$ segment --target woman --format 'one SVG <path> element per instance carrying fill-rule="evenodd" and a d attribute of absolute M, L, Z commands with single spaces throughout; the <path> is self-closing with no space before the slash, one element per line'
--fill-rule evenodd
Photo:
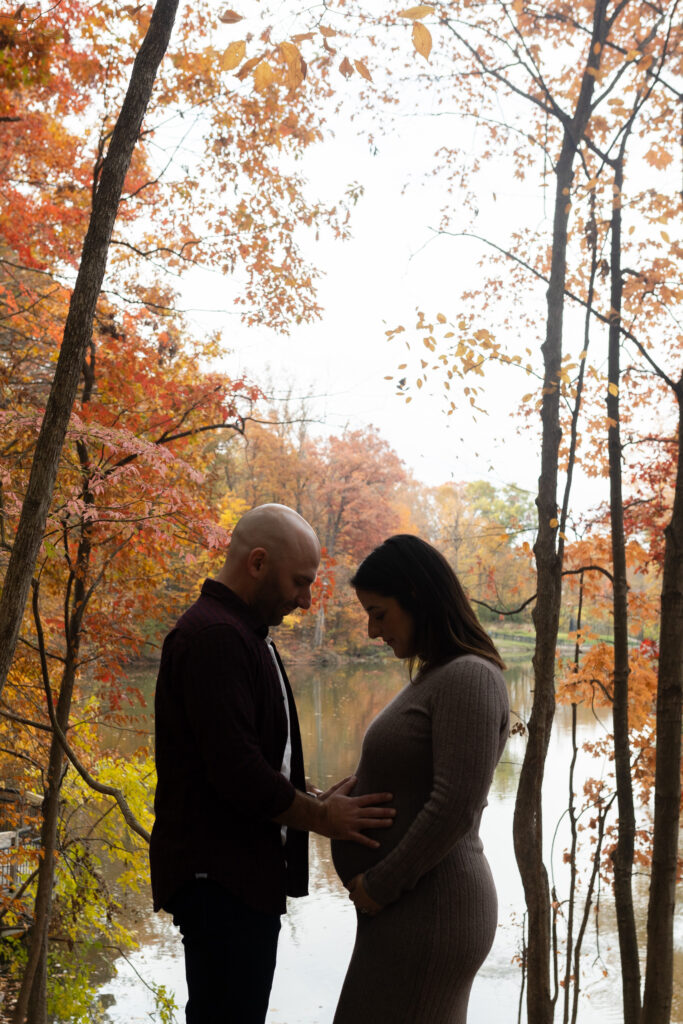
<path fill-rule="evenodd" d="M 386 540 L 365 559 L 351 581 L 367 614 L 369 637 L 381 637 L 399 658 L 409 661 L 410 682 L 372 722 L 364 739 L 354 795 L 383 790 L 392 792 L 397 813 L 390 831 L 367 833 L 381 842 L 377 850 L 338 840 L 332 843 L 333 862 L 359 913 L 355 946 L 333 1024 L 465 1024 L 471 983 L 491 948 L 497 924 L 496 891 L 477 831 L 493 775 L 508 735 L 509 708 L 500 655 L 478 621 L 451 567 L 436 549 L 413 535 L 397 535 Z"/>

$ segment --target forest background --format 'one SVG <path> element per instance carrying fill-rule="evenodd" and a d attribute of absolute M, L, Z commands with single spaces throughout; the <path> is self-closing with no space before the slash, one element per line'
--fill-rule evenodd
<path fill-rule="evenodd" d="M 111 735 L 137 727 L 136 662 L 155 656 L 163 630 L 217 564 L 238 514 L 259 501 L 282 501 L 300 510 L 318 531 L 325 549 L 314 608 L 287 625 L 289 651 L 356 656 L 369 653 L 347 578 L 360 557 L 391 531 L 417 531 L 445 551 L 494 635 L 503 631 L 534 648 L 534 694 L 517 800 L 515 846 L 529 918 L 520 961 L 528 1021 L 577 1020 L 585 926 L 601 879 L 615 890 L 626 1024 L 665 1024 L 671 1019 L 680 781 L 681 676 L 683 672 L 683 505 L 679 472 L 681 377 L 681 21 L 678 3 L 493 4 L 485 8 L 466 2 L 368 10 L 354 0 L 305 9 L 238 11 L 213 3 L 175 12 L 173 0 L 138 6 L 63 0 L 55 5 L 22 4 L 0 16 L 0 418 L 0 557 L 5 581 L 0 602 L 0 755 L 6 849 L 2 893 L 4 985 L 14 1021 L 92 1020 L 89 955 L 104 937 L 126 949 L 135 940 L 117 916 L 123 891 L 143 884 L 153 778 L 149 749 L 121 758 Z M 378 364 L 421 454 L 437 454 L 444 477 L 427 485 L 405 461 L 410 444 L 392 445 L 370 419 L 333 428 L 320 422 L 320 401 L 300 387 L 292 353 L 322 315 L 320 293 L 348 293 L 336 278 L 319 290 L 331 242 L 348 241 L 365 200 L 357 177 L 334 198 L 320 169 L 335 129 L 345 139 L 355 124 L 368 152 L 399 151 L 422 139 L 427 161 L 409 161 L 410 199 L 422 174 L 438 216 L 423 237 L 439 247 L 438 272 L 417 273 L 418 308 L 393 285 L 383 324 L 364 310 L 359 341 L 317 329 L 318 350 L 340 350 L 360 392 Z M 569 797 L 571 880 L 566 894 L 551 892 L 543 859 L 542 781 L 556 700 L 600 706 L 614 718 L 607 749 L 615 772 Z M 493 481 L 461 461 L 503 411 L 504 463 Z M 647 936 L 637 935 L 631 887 L 635 868 L 652 871 Z M 291 373 L 257 358 L 247 370 L 242 349 L 280 333 Z M 577 853 L 583 826 L 593 847 L 592 874 L 579 879 Z M 425 215 L 407 201 L 396 206 L 397 223 Z M 211 299 L 214 321 L 192 309 L 198 296 Z M 509 181 L 533 198 L 515 210 Z M 114 886 L 103 867 L 114 856 L 121 868 Z M 159 1017 L 172 1011 L 160 990 Z"/>

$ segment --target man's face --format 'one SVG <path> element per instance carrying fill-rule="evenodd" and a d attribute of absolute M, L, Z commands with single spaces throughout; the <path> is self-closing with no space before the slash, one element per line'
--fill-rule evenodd
<path fill-rule="evenodd" d="M 296 545 L 276 557 L 268 559 L 259 590 L 253 602 L 253 606 L 266 626 L 278 626 L 285 617 L 297 608 L 308 609 L 311 604 L 311 587 L 316 578 L 319 561 L 317 546 L 309 542 Z"/>

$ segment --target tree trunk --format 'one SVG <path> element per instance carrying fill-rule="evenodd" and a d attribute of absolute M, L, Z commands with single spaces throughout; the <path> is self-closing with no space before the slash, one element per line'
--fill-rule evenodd
<path fill-rule="evenodd" d="M 590 116 L 596 71 L 607 28 L 605 17 L 606 0 L 596 0 L 587 71 L 583 77 L 574 117 L 564 128 L 562 148 L 555 170 L 556 180 L 551 271 L 547 296 L 546 338 L 542 348 L 544 363 L 544 382 L 541 413 L 542 425 L 541 470 L 536 501 L 539 519 L 537 539 L 534 548 L 537 570 L 537 597 L 533 614 L 536 636 L 533 660 L 534 674 L 533 704 L 528 727 L 528 739 L 518 787 L 513 824 L 515 854 L 524 889 L 528 916 L 527 987 L 527 1015 L 529 1024 L 552 1024 L 556 995 L 550 993 L 550 898 L 547 873 L 543 860 L 542 791 L 545 763 L 555 711 L 555 657 L 561 600 L 562 540 L 556 548 L 558 459 L 561 434 L 559 412 L 563 308 L 566 273 L 567 228 L 574 160 Z"/>
<path fill-rule="evenodd" d="M 12 661 L 53 492 L 60 457 L 87 349 L 91 339 L 94 314 L 105 271 L 110 241 L 126 174 L 148 104 L 159 65 L 168 45 L 179 0 L 157 0 L 147 33 L 135 60 L 128 88 L 111 140 L 94 196 L 91 217 L 83 248 L 79 270 L 70 304 L 61 348 L 32 464 L 27 491 L 0 598 L 0 694 Z"/>
<path fill-rule="evenodd" d="M 683 687 L 683 457 L 683 376 L 675 386 L 679 409 L 678 442 L 678 461 L 672 517 L 666 531 L 662 594 L 656 723 L 657 733 L 653 851 L 648 913 L 646 974 L 641 1024 L 669 1024 L 671 1017 L 673 982 L 673 935 L 680 808 L 680 778 Z"/>
<path fill-rule="evenodd" d="M 615 903 L 620 952 L 624 1024 L 638 1024 L 640 1013 L 640 965 L 632 887 L 635 829 L 629 726 L 628 588 L 624 529 L 619 400 L 622 286 L 621 261 L 621 199 L 623 184 L 623 161 L 626 135 L 615 168 L 613 209 L 611 228 L 611 301 L 608 352 L 608 391 L 607 398 L 611 536 L 613 571 L 614 672 L 613 679 L 613 722 L 615 769 L 618 812 L 618 840 L 613 855 Z"/>
<path fill-rule="evenodd" d="M 48 932 L 51 916 L 57 848 L 57 837 L 59 813 L 59 796 L 63 777 L 64 755 L 57 737 L 53 735 L 51 743 L 46 792 L 43 804 L 43 821 L 41 831 L 41 855 L 32 927 L 30 933 L 29 956 L 13 1015 L 13 1024 L 47 1024 L 46 1005 Z M 57 719 L 64 732 L 68 724 L 75 675 L 72 666 L 66 665 L 56 710 Z"/>

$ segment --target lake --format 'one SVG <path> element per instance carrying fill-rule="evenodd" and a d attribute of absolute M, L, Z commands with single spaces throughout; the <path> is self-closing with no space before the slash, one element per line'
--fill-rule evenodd
<path fill-rule="evenodd" d="M 312 835 L 310 897 L 291 901 L 282 925 L 277 966 L 268 1017 L 269 1024 L 330 1024 L 351 950 L 355 931 L 355 912 L 331 865 L 328 840 Z M 312 782 L 322 789 L 354 771 L 364 732 L 370 721 L 406 682 L 406 665 L 395 661 L 369 661 L 332 667 L 290 666 L 290 675 L 300 714 L 307 773 Z M 475 981 L 470 1001 L 469 1021 L 518 1024 L 521 973 L 515 958 L 521 950 L 524 903 L 512 845 L 512 821 L 517 780 L 524 751 L 525 736 L 511 735 L 497 770 L 480 831 L 497 886 L 499 901 L 499 929 L 491 954 Z M 138 908 L 140 949 L 127 960 L 115 961 L 115 975 L 101 987 L 100 994 L 110 1024 L 136 1024 L 153 1020 L 154 1001 L 145 983 L 163 984 L 176 995 L 178 1023 L 184 1022 L 185 984 L 181 942 L 167 915 L 151 913 L 151 899 Z M 579 1018 L 581 1024 L 617 1024 L 621 1021 L 618 947 L 609 892 L 602 891 L 599 916 L 593 913 L 584 942 L 584 976 Z M 562 900 L 568 885 L 568 871 L 562 857 L 569 840 L 562 814 L 567 801 L 571 735 L 570 708 L 558 708 L 546 769 L 544 792 L 544 823 L 547 863 Z M 503 651 L 511 666 L 506 673 L 513 713 L 526 720 L 530 709 L 532 680 L 529 662 Z M 683 1024 L 683 914 L 677 914 L 676 994 L 672 1024 Z M 578 709 L 578 744 L 605 733 L 605 725 L 587 708 Z M 580 799 L 582 778 L 609 773 L 610 763 L 597 763 L 580 752 L 574 788 Z M 647 898 L 647 878 L 638 877 L 635 892 L 641 934 L 644 938 Z M 153 678 L 143 679 L 143 688 L 151 694 Z M 563 1019 L 559 999 L 555 1017 Z"/>

